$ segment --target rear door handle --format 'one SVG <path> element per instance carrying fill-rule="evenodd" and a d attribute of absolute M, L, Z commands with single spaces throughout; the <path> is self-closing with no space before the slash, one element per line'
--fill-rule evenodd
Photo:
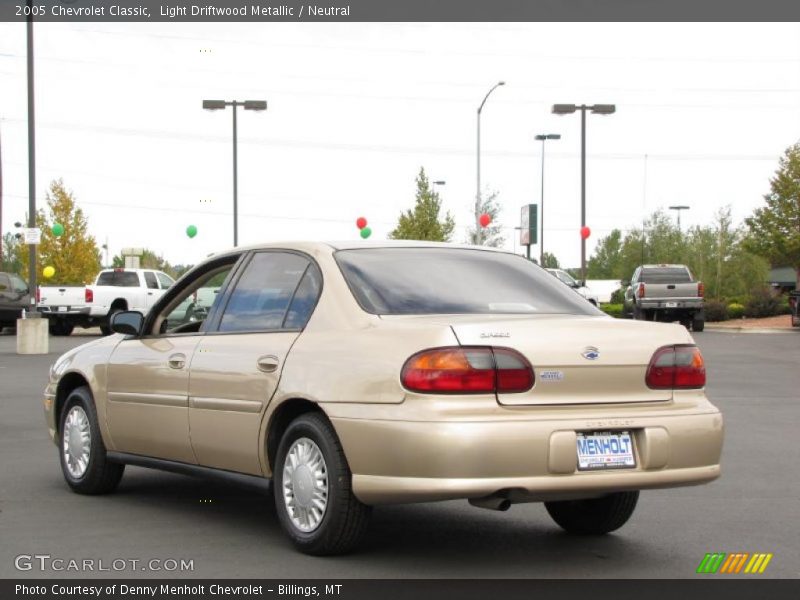
<path fill-rule="evenodd" d="M 260 357 L 257 361 L 257 366 L 259 370 L 263 372 L 270 373 L 274 372 L 278 369 L 279 361 L 278 356 L 270 355 Z"/>
<path fill-rule="evenodd" d="M 169 357 L 168 362 L 170 368 L 177 369 L 181 369 L 185 366 L 186 356 L 180 353 L 178 354 L 174 354 Z"/>

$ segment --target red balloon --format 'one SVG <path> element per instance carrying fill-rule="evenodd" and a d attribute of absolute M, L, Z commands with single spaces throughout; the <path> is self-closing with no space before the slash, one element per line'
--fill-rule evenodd
<path fill-rule="evenodd" d="M 491 222 L 491 216 L 487 214 L 483 213 L 485 214 L 480 215 L 479 220 L 480 225 L 485 228 L 486 227 L 488 227 Z"/>
<path fill-rule="evenodd" d="M 367 226 L 367 219 L 363 217 L 360 217 L 356 220 L 356 224 L 359 229 L 362 229 Z"/>
<path fill-rule="evenodd" d="M 585 240 L 589 238 L 591 234 L 591 229 L 587 226 L 583 226 L 580 231 L 581 237 Z"/>

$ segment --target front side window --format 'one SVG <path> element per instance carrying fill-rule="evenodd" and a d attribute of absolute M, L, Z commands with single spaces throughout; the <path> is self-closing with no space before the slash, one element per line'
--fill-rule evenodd
<path fill-rule="evenodd" d="M 225 265 L 203 275 L 191 286 L 170 304 L 172 308 L 167 310 L 161 322 L 159 332 L 164 333 L 187 333 L 200 331 L 212 309 L 218 301 L 220 290 L 225 280 L 233 269 L 233 265 Z"/>
<path fill-rule="evenodd" d="M 452 248 L 373 248 L 338 251 L 335 257 L 354 295 L 365 311 L 375 314 L 398 315 L 427 314 L 558 314 L 599 315 L 603 313 L 558 281 L 552 275 L 520 256 L 498 252 Z"/>
<path fill-rule="evenodd" d="M 168 289 L 174 282 L 174 280 L 164 273 L 160 272 L 156 272 L 156 276 L 161 285 L 161 289 Z"/>
<path fill-rule="evenodd" d="M 290 303 L 309 264 L 309 260 L 299 255 L 281 252 L 261 252 L 253 256 L 236 285 L 224 310 L 219 328 L 221 332 L 261 331 L 281 329 Z"/>

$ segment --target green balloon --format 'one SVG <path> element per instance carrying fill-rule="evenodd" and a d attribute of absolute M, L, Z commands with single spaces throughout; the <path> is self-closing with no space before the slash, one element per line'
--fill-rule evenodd
<path fill-rule="evenodd" d="M 54 236 L 58 237 L 64 234 L 65 230 L 63 225 L 59 223 L 54 223 L 51 228 L 51 230 Z"/>
<path fill-rule="evenodd" d="M 363 239 L 365 239 L 369 238 L 372 232 L 371 228 L 369 227 L 365 227 L 360 230 L 360 234 Z"/>
<path fill-rule="evenodd" d="M 192 238 L 196 236 L 198 232 L 197 227 L 193 225 L 187 226 L 186 233 L 189 238 Z"/>

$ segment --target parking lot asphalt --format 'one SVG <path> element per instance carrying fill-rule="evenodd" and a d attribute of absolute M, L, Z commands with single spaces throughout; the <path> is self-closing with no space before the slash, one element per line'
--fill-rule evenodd
<path fill-rule="evenodd" d="M 376 508 L 366 542 L 358 552 L 344 557 L 318 558 L 297 554 L 280 530 L 268 490 L 129 467 L 116 494 L 85 498 L 69 491 L 61 476 L 55 446 L 49 441 L 42 413 L 42 396 L 48 369 L 60 352 L 91 339 L 84 336 L 51 339 L 49 356 L 18 356 L 13 335 L 0 337 L 0 577 L 97 577 L 306 578 L 606 578 L 702 578 L 694 572 L 707 552 L 769 552 L 775 555 L 762 577 L 800 577 L 800 442 L 800 331 L 775 334 L 707 332 L 695 336 L 707 360 L 709 396 L 724 414 L 726 428 L 722 478 L 705 486 L 643 492 L 632 520 L 616 533 L 591 539 L 562 534 L 540 504 L 515 505 L 506 513 L 474 508 L 463 501 Z M 194 571 L 181 572 L 125 570 L 118 572 L 17 571 L 15 556 L 43 554 L 62 559 L 193 560 Z"/>

